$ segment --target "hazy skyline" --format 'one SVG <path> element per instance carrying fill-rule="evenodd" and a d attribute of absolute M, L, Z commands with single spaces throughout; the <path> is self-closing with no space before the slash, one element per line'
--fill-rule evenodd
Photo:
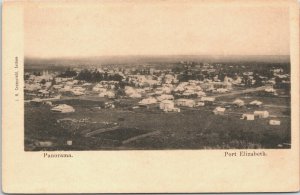
<path fill-rule="evenodd" d="M 24 23 L 25 33 L 25 56 L 30 57 L 49 58 L 56 57 L 82 57 L 116 55 L 233 55 L 289 55 L 289 14 L 287 8 L 277 7 L 257 7 L 253 6 L 247 7 L 225 6 L 204 6 L 200 4 L 191 4 L 184 2 L 174 3 L 159 1 L 153 3 L 129 2 L 124 3 L 112 3 L 106 2 L 90 4 L 63 4 L 58 7 L 56 3 L 41 4 L 33 9 L 29 6 L 24 13 L 25 19 Z"/>

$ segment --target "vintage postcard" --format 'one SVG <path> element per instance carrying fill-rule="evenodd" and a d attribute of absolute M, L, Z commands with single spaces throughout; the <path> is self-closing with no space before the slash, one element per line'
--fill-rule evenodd
<path fill-rule="evenodd" d="M 143 193 L 242 192 L 293 192 L 299 190 L 299 5 L 296 0 L 248 0 L 244 1 L 200 0 L 124 0 L 90 0 L 86 1 L 80 0 L 27 0 L 23 1 L 5 1 L 3 5 L 3 62 L 2 114 L 3 191 L 9 193 Z"/>

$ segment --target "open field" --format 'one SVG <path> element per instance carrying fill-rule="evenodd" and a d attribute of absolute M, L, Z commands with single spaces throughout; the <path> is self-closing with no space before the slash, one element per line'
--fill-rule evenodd
<path fill-rule="evenodd" d="M 112 109 L 102 109 L 96 110 L 91 108 L 98 106 L 102 106 L 105 101 L 71 100 L 64 100 L 58 103 L 67 103 L 75 108 L 75 113 L 54 113 L 50 111 L 50 107 L 44 105 L 34 106 L 30 104 L 25 104 L 25 150 L 34 150 L 31 145 L 32 140 L 40 140 L 45 141 L 49 140 L 55 143 L 55 147 L 45 148 L 45 150 L 76 150 L 123 149 L 215 149 L 238 148 L 277 148 L 278 144 L 290 143 L 290 117 L 285 108 L 268 108 L 270 114 L 280 118 L 282 124 L 278 126 L 272 126 L 268 124 L 269 119 L 256 119 L 253 121 L 246 121 L 240 119 L 242 112 L 253 112 L 254 109 L 250 110 L 246 108 L 233 108 L 223 115 L 215 115 L 211 112 L 214 106 L 208 106 L 196 108 L 182 108 L 180 113 L 164 113 L 155 107 L 151 108 L 125 109 L 126 105 L 129 108 L 137 102 L 137 100 L 128 100 L 124 99 L 118 101 L 116 108 Z M 69 128 L 63 127 L 57 123 L 57 119 L 68 118 L 80 120 L 84 115 L 90 122 L 75 128 L 71 126 Z M 82 136 L 82 132 L 89 132 L 99 129 L 104 128 L 102 124 L 114 124 L 119 126 L 114 130 L 87 137 Z M 122 141 L 148 133 L 149 135 L 136 139 L 127 143 Z M 281 99 L 277 105 L 283 105 L 288 107 L 287 100 Z M 73 146 L 65 146 L 66 140 L 73 140 Z M 160 132 L 153 134 L 150 132 Z M 267 102 L 268 98 L 263 102 Z"/>

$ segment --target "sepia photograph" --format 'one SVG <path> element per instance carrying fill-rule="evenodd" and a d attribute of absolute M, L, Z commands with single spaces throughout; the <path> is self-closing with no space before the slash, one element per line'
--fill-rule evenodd
<path fill-rule="evenodd" d="M 299 3 L 295 0 L 142 0 L 28 0 L 24 1 L 5 1 L 3 5 L 2 43 L 2 188 L 3 192 L 15 194 L 106 193 L 212 193 L 294 192 L 299 191 L 299 93 L 299 45 Z"/>
<path fill-rule="evenodd" d="M 226 6 L 204 7 L 187 4 L 173 10 L 174 4 L 162 4 L 158 3 L 135 3 L 127 12 L 123 11 L 122 4 L 106 3 L 107 9 L 103 9 L 103 5 L 89 6 L 84 10 L 72 5 L 63 7 L 39 6 L 24 12 L 24 139 L 25 151 L 84 150 L 119 150 L 232 149 L 282 149 L 291 148 L 291 105 L 289 13 L 287 8 L 277 7 L 242 7 L 238 9 Z M 233 24 L 234 18 L 240 19 Z"/>

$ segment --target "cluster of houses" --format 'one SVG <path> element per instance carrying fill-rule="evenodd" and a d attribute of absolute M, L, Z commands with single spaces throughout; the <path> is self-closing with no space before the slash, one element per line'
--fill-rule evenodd
<path fill-rule="evenodd" d="M 45 99 L 58 98 L 62 96 L 74 96 L 95 95 L 101 98 L 117 99 L 118 98 L 131 98 L 138 99 L 138 106 L 146 106 L 155 105 L 165 112 L 180 112 L 180 107 L 186 107 L 190 108 L 208 105 L 212 105 L 215 101 L 214 94 L 221 93 L 228 93 L 232 90 L 234 86 L 242 86 L 246 83 L 243 83 L 244 78 L 250 79 L 252 84 L 256 83 L 253 72 L 244 72 L 240 75 L 233 78 L 226 76 L 221 81 L 217 74 L 211 78 L 208 77 L 201 80 L 197 79 L 192 79 L 181 81 L 179 77 L 181 73 L 172 72 L 172 69 L 162 70 L 157 70 L 151 67 L 147 72 L 146 70 L 140 71 L 136 69 L 120 69 L 116 68 L 108 69 L 101 69 L 100 67 L 99 72 L 109 74 L 118 74 L 123 77 L 122 81 L 109 80 L 104 80 L 97 82 L 88 82 L 84 80 L 79 80 L 75 77 L 61 77 L 59 73 L 50 73 L 47 71 L 43 71 L 42 74 L 37 75 L 29 72 L 25 73 L 26 78 L 24 87 L 25 97 L 30 97 L 31 101 L 37 102 Z M 277 91 L 272 87 L 275 83 L 275 77 L 281 78 L 284 82 L 288 82 L 289 74 L 284 73 L 283 69 L 272 69 L 274 77 L 265 81 L 269 87 L 265 89 L 265 93 L 277 95 Z M 255 117 L 264 118 L 270 117 L 268 111 L 256 111 L 251 114 L 244 113 L 241 118 L 247 120 L 254 120 Z M 52 108 L 52 111 L 65 113 L 66 112 L 75 112 L 74 108 L 63 104 Z M 208 74 L 215 73 L 216 69 L 207 62 L 200 68 Z M 224 114 L 226 108 L 219 106 L 212 111 L 217 115 Z M 232 103 L 238 107 L 245 106 L 244 100 L 237 99 Z M 256 100 L 247 104 L 250 106 L 261 106 L 262 102 Z M 279 125 L 276 121 L 272 120 L 271 125 Z M 121 81 L 124 87 L 120 88 Z M 80 69 L 75 69 L 79 73 Z"/>
<path fill-rule="evenodd" d="M 253 72 L 245 71 L 241 75 L 237 75 L 233 78 L 226 76 L 221 80 L 219 76 L 216 72 L 216 68 L 212 65 L 205 62 L 201 67 L 202 72 L 208 75 L 212 73 L 216 76 L 212 77 L 203 77 L 203 79 L 190 79 L 183 81 L 179 77 L 183 74 L 182 71 L 177 73 L 171 69 L 161 70 L 157 70 L 153 68 L 139 70 L 135 68 L 128 69 L 112 68 L 98 68 L 99 73 L 112 74 L 117 74 L 122 77 L 126 87 L 125 92 L 127 97 L 134 98 L 141 98 L 156 95 L 171 94 L 177 98 L 199 98 L 206 95 L 206 93 L 227 93 L 231 91 L 234 85 L 239 86 L 243 86 L 245 83 L 245 78 L 250 79 L 252 84 L 256 82 L 255 77 Z M 86 95 L 91 92 L 99 93 L 99 97 L 117 98 L 116 86 L 120 81 L 101 81 L 93 84 L 83 80 L 77 80 L 76 77 L 62 77 L 58 72 L 50 73 L 46 70 L 38 75 L 28 72 L 25 73 L 25 93 L 37 97 L 49 97 L 58 94 L 68 94 L 76 96 Z M 257 77 L 264 79 L 264 83 L 271 86 L 264 91 L 270 94 L 277 95 L 276 91 L 272 86 L 276 84 L 275 80 L 277 78 L 281 79 L 283 83 L 289 83 L 289 74 L 285 73 L 281 68 L 277 69 L 272 69 L 273 77 L 269 79 L 264 76 Z M 77 74 L 82 70 L 76 68 Z"/>
<path fill-rule="evenodd" d="M 244 113 L 242 114 L 240 119 L 250 121 L 252 121 L 256 119 L 266 119 L 270 117 L 269 111 L 265 110 L 256 110 L 252 112 L 254 113 L 248 113 L 250 112 Z M 226 110 L 226 108 L 221 106 L 217 106 L 213 111 L 214 114 L 217 115 L 224 115 Z M 261 101 L 255 100 L 253 101 L 252 101 L 248 104 L 247 105 L 251 107 L 258 108 L 260 108 L 261 107 L 263 103 Z M 233 101 L 232 104 L 237 107 L 243 107 L 246 105 L 244 101 L 240 99 L 237 99 Z M 276 119 L 272 119 L 268 121 L 270 125 L 279 125 L 281 124 L 280 120 Z"/>

